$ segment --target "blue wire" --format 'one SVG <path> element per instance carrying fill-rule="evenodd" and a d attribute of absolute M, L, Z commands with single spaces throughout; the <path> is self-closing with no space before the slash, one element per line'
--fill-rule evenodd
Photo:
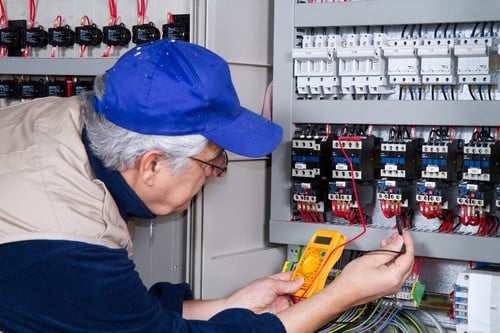
<path fill-rule="evenodd" d="M 388 320 L 387 320 L 383 326 L 378 329 L 375 333 L 378 333 L 383 331 L 389 324 L 394 318 L 400 310 L 400 307 L 398 307 L 392 314 Z"/>

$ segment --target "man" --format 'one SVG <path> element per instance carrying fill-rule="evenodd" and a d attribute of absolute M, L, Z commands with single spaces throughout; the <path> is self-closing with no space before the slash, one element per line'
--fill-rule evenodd
<path fill-rule="evenodd" d="M 44 98 L 0 110 L 0 316 L 0 331 L 28 332 L 312 332 L 348 308 L 397 291 L 412 269 L 413 245 L 408 235 L 394 235 L 381 244 L 388 251 L 365 256 L 349 264 L 338 278 L 320 293 L 293 306 L 288 295 L 301 288 L 302 280 L 289 281 L 290 274 L 282 273 L 256 281 L 224 299 L 200 301 L 192 299 L 187 284 L 157 283 L 148 292 L 135 271 L 131 259 L 132 245 L 126 222 L 130 216 L 147 218 L 184 211 L 209 177 L 224 176 L 227 171 L 227 150 L 249 157 L 265 156 L 274 150 L 283 136 L 279 126 L 240 106 L 226 62 L 210 51 L 194 44 L 168 40 L 162 40 L 136 47 L 121 57 L 105 75 L 96 78 L 94 92 L 71 98 Z M 406 254 L 396 255 L 402 246 L 406 242 Z"/>

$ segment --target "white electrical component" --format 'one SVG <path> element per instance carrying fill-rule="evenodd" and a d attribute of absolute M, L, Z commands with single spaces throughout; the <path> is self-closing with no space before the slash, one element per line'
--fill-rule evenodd
<path fill-rule="evenodd" d="M 455 70 L 456 64 L 456 60 L 452 52 L 454 44 L 454 39 L 450 38 L 440 38 L 438 39 L 432 39 L 424 40 L 423 45 L 417 47 L 417 54 L 421 59 L 421 72 L 423 83 L 434 84 L 456 84 L 456 79 Z"/>
<path fill-rule="evenodd" d="M 481 270 L 469 270 L 459 274 L 456 281 L 454 293 L 454 310 L 456 329 L 457 333 L 493 333 L 500 332 L 500 272 Z"/>
<path fill-rule="evenodd" d="M 464 84 L 488 84 L 492 83 L 492 73 L 494 68 L 494 64 L 496 56 L 491 52 L 493 45 L 493 38 L 482 37 L 480 38 L 467 38 L 459 39 L 458 44 L 454 48 L 454 53 L 457 58 L 457 71 L 459 83 Z"/>
<path fill-rule="evenodd" d="M 292 58 L 294 62 L 294 75 L 296 79 L 297 94 L 302 95 L 331 95 L 339 92 L 339 80 L 337 76 L 337 63 L 334 57 L 334 47 L 340 44 L 340 36 L 332 35 L 305 35 L 303 37 L 302 48 L 296 48 L 292 50 Z"/>
<path fill-rule="evenodd" d="M 386 59 L 383 57 L 382 46 L 386 44 L 386 35 L 381 33 L 376 35 L 368 34 L 351 34 L 347 36 L 343 47 L 339 48 L 336 53 L 339 63 L 339 75 L 341 78 L 341 89 L 344 94 L 385 94 L 394 92 L 392 87 L 388 86 L 388 79 L 386 73 Z"/>
<path fill-rule="evenodd" d="M 389 41 L 388 45 L 383 48 L 385 57 L 387 58 L 387 72 L 389 76 L 389 81 L 393 84 L 421 84 L 420 69 L 420 60 L 417 56 L 417 46 L 421 44 L 420 40 L 397 40 Z"/>

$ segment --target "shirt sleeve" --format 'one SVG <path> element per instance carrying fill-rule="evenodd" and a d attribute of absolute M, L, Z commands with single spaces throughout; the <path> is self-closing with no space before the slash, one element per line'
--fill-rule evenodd
<path fill-rule="evenodd" d="M 204 331 L 210 327 L 215 332 L 271 332 L 276 333 L 285 331 L 283 324 L 275 315 L 268 313 L 257 315 L 251 311 L 246 309 L 235 308 L 233 309 L 228 309 L 218 313 L 206 322 L 193 320 L 189 321 L 184 320 L 186 325 L 186 329 L 193 331 Z M 193 299 L 192 291 L 189 285 L 185 283 L 173 284 L 166 282 L 161 282 L 153 285 L 150 289 L 148 293 L 152 296 L 158 299 L 163 309 L 167 312 L 174 312 L 182 316 L 182 311 L 183 301 Z"/>
<path fill-rule="evenodd" d="M 193 298 L 192 292 L 190 287 L 187 283 L 173 284 L 166 282 L 160 282 L 155 284 L 149 289 L 148 294 L 158 299 L 163 309 L 172 311 L 177 313 L 182 314 L 183 301 L 188 300 L 192 300 Z"/>
<path fill-rule="evenodd" d="M 188 284 L 157 283 L 148 291 L 142 282 L 133 263 L 124 249 L 111 249 L 101 246 L 78 242 L 49 240 L 33 240 L 0 245 L 0 331 L 29 333 L 42 332 L 70 332 L 74 333 L 97 332 L 155 333 L 159 332 L 184 333 L 284 333 L 285 329 L 278 317 L 270 313 L 256 314 L 246 309 L 228 309 L 217 314 L 208 320 L 185 320 L 182 316 L 182 302 L 193 297 Z"/>

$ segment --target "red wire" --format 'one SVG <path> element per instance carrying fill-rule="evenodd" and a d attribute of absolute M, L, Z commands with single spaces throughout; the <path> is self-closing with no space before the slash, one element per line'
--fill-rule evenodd
<path fill-rule="evenodd" d="M 145 0 L 137 0 L 137 6 L 138 22 L 140 25 L 144 24 L 145 10 L 146 5 Z"/>
<path fill-rule="evenodd" d="M 168 12 L 167 15 L 167 20 L 166 20 L 168 24 L 172 24 L 176 22 L 174 22 L 174 17 L 172 13 L 170 12 Z"/>
<path fill-rule="evenodd" d="M 89 25 L 92 23 L 87 15 L 84 15 L 81 20 L 81 21 L 80 25 L 83 26 Z M 80 57 L 83 57 L 85 52 L 87 48 L 86 45 L 80 45 L 79 49 L 79 53 Z"/>
<path fill-rule="evenodd" d="M 366 223 L 362 209 L 359 199 L 357 188 L 355 180 L 355 174 L 353 165 L 351 160 L 347 154 L 342 144 L 343 140 L 355 141 L 359 141 L 362 139 L 359 137 L 338 137 L 338 141 L 340 149 L 345 158 L 349 166 L 351 173 L 351 180 L 356 203 L 358 207 L 358 214 L 363 230 L 357 235 L 351 239 L 342 244 L 336 247 L 344 246 L 353 242 L 357 239 L 361 237 L 366 231 Z"/>
<path fill-rule="evenodd" d="M 33 26 L 35 22 L 36 18 L 36 7 L 35 0 L 30 0 L 29 6 L 30 10 L 30 19 L 28 23 L 28 29 L 31 29 Z"/>
<path fill-rule="evenodd" d="M 6 15 L 5 7 L 3 3 L 3 0 L 0 0 L 0 8 L 1 12 L 0 21 L 0 29 L 7 28 L 8 26 L 7 13 Z M 8 53 L 8 47 L 4 46 L 3 46 L 1 47 L 0 48 L 0 57 L 7 57 Z"/>
<path fill-rule="evenodd" d="M 117 14 L 117 8 L 115 0 L 108 0 L 108 4 L 110 16 L 108 26 L 112 26 L 116 25 L 118 21 Z M 106 45 L 105 50 L 102 56 L 106 58 L 110 57 L 111 50 L 112 46 L 110 45 Z"/>
<path fill-rule="evenodd" d="M 3 5 L 3 0 L 0 0 L 0 9 L 2 13 L 1 12 L 0 21 L 0 28 L 4 28 L 8 27 L 8 22 L 6 18 L 8 18 L 7 17 L 4 4 Z"/>
<path fill-rule="evenodd" d="M 116 25 L 117 21 L 117 8 L 115 0 L 108 0 L 108 1 L 110 16 L 109 26 Z"/>
<path fill-rule="evenodd" d="M 34 25 L 36 18 L 36 7 L 35 0 L 30 0 L 29 5 L 30 10 L 29 19 L 27 26 L 28 29 L 31 29 Z M 22 57 L 26 58 L 27 56 L 28 58 L 31 49 L 32 48 L 28 46 L 24 46 L 22 53 Z"/>

